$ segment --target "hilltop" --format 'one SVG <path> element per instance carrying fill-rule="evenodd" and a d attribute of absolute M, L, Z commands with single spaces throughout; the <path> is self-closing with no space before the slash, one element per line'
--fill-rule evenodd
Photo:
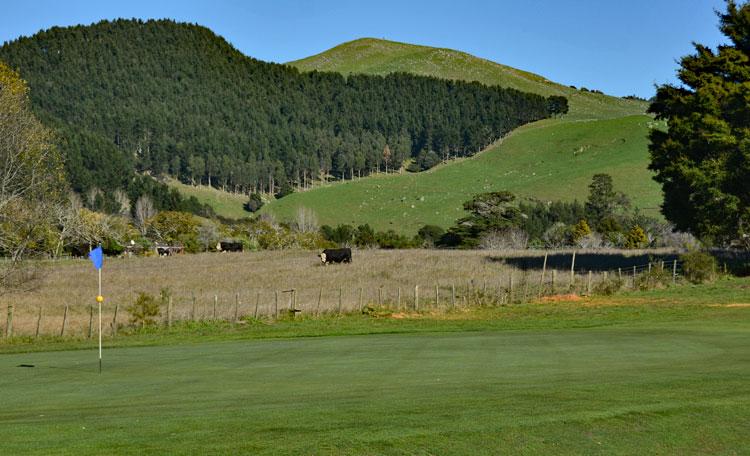
<path fill-rule="evenodd" d="M 569 119 L 612 118 L 645 113 L 647 104 L 641 101 L 624 99 L 597 93 L 583 91 L 551 81 L 541 76 L 484 59 L 456 50 L 424 46 L 371 38 L 361 38 L 340 45 L 318 54 L 287 63 L 303 71 L 332 71 L 344 74 L 361 74 L 384 75 L 396 72 L 403 72 L 452 80 L 473 81 L 549 96 L 553 95 L 564 96 L 569 99 L 570 107 Z"/>

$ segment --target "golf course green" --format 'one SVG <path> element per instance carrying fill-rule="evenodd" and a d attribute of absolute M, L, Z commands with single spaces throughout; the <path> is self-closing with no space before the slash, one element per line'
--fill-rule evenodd
<path fill-rule="evenodd" d="M 674 322 L 635 316 L 628 322 L 589 328 L 457 331 L 255 340 L 238 340 L 106 349 L 103 374 L 98 374 L 95 350 L 0 354 L 0 454 L 558 454 L 745 454 L 750 451 L 750 325 L 743 309 L 700 311 L 701 319 L 673 309 Z"/>

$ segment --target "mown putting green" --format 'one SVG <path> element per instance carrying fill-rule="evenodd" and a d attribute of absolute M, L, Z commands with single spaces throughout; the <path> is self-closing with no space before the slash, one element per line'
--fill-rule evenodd
<path fill-rule="evenodd" d="M 693 319 L 683 316 L 671 323 L 634 320 L 627 324 L 593 328 L 403 334 L 215 342 L 198 344 L 107 349 L 103 374 L 98 375 L 95 350 L 0 355 L 0 454 L 560 454 L 740 454 L 750 452 L 750 327 L 740 310 L 728 310 L 733 318 Z"/>

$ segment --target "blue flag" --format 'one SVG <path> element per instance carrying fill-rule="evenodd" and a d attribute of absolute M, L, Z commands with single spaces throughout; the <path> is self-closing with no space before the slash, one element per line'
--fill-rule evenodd
<path fill-rule="evenodd" d="M 89 258 L 92 262 L 94 266 L 97 270 L 101 269 L 103 264 L 103 251 L 101 246 L 99 246 L 93 250 L 89 254 Z"/>

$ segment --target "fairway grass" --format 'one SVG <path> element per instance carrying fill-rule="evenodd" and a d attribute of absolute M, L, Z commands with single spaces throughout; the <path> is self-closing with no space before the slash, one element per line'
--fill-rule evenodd
<path fill-rule="evenodd" d="M 402 320 L 349 317 L 334 319 L 306 334 L 320 337 L 230 340 L 254 329 L 246 328 L 223 341 L 195 334 L 191 339 L 166 345 L 106 349 L 103 374 L 98 375 L 95 350 L 0 354 L 0 454 L 733 454 L 750 452 L 750 423 L 750 308 L 726 305 L 748 302 L 748 280 L 725 280 L 713 285 L 675 288 L 591 299 L 581 303 L 532 304 L 479 310 L 476 319 L 450 320 L 425 317 Z M 302 335 L 320 322 L 300 320 L 269 328 L 267 337 Z M 374 334 L 351 336 L 369 326 Z"/>

